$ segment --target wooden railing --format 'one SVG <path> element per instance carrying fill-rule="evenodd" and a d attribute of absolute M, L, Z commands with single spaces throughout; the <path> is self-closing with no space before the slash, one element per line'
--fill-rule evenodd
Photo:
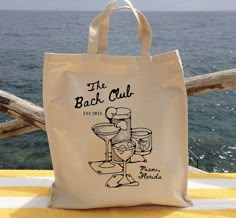
<path fill-rule="evenodd" d="M 43 108 L 36 105 L 26 100 L 20 98 L 7 92 L 0 90 L 0 112 L 4 113 L 11 116 L 15 118 L 15 119 L 0 124 L 0 139 L 2 139 L 11 137 L 31 132 L 41 129 L 41 130 L 46 131 L 45 125 L 44 112 Z M 236 69 L 229 69 L 231 70 L 222 71 L 188 78 L 185 79 L 186 88 L 189 96 L 206 93 L 222 90 L 236 88 Z"/>

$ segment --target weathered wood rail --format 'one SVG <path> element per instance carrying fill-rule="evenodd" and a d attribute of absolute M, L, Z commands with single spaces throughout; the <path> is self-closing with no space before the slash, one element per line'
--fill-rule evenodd
<path fill-rule="evenodd" d="M 40 129 L 46 131 L 45 123 L 44 114 L 43 108 L 36 105 L 28 101 L 6 92 L 0 90 L 0 112 L 4 113 L 11 116 L 15 118 L 14 120 L 3 122 L 5 123 L 0 123 L 0 139 L 7 138 L 23 134 L 35 131 Z M 229 89 L 236 88 L 236 69 L 231 69 L 229 70 L 223 71 L 187 78 L 185 80 L 186 87 L 188 95 L 189 96 L 223 90 Z"/>

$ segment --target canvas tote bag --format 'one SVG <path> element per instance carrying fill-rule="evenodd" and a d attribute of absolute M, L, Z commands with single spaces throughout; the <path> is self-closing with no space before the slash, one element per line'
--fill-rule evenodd
<path fill-rule="evenodd" d="M 183 207 L 192 204 L 187 195 L 188 143 L 187 126 L 187 98 L 182 67 L 178 51 L 173 51 L 155 56 L 150 56 L 150 52 L 152 32 L 149 23 L 143 14 L 132 6 L 131 1 L 123 0 L 127 5 L 117 9 L 112 9 L 114 4 L 117 0 L 112 0 L 105 11 L 94 19 L 90 27 L 87 54 L 60 54 L 46 53 L 44 61 L 43 84 L 43 91 L 46 125 L 55 176 L 49 206 L 56 208 L 85 209 L 90 208 L 143 205 L 167 205 Z M 110 56 L 104 54 L 107 46 L 107 37 L 109 25 L 109 14 L 122 9 L 130 9 L 138 20 L 138 32 L 142 48 L 140 56 Z"/>

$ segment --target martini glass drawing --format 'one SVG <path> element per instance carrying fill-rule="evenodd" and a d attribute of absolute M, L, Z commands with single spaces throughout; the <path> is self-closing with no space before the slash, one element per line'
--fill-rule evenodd
<path fill-rule="evenodd" d="M 127 163 L 134 153 L 135 149 L 135 143 L 130 141 L 129 142 L 125 142 L 117 144 L 118 145 L 113 146 L 113 149 L 116 154 L 123 162 L 123 173 L 121 174 L 116 174 L 112 175 L 105 185 L 106 187 L 113 188 L 117 188 L 123 186 L 138 186 L 139 184 L 139 182 L 135 181 L 131 175 L 129 174 L 127 174 Z"/>
<path fill-rule="evenodd" d="M 110 150 L 109 147 L 111 139 L 117 135 L 119 133 L 120 129 L 120 128 L 115 126 L 114 124 L 108 123 L 101 123 L 94 125 L 92 128 L 93 131 L 97 136 L 105 141 L 105 151 L 106 149 L 105 156 L 105 161 L 101 161 L 102 163 L 98 166 L 101 168 L 111 168 L 115 167 L 115 164 L 111 163 L 110 159 L 111 155 L 109 151 Z"/>
<path fill-rule="evenodd" d="M 121 185 L 128 184 L 130 184 L 130 182 L 127 177 L 127 162 L 129 158 L 131 158 L 134 153 L 135 149 L 132 143 L 133 142 L 128 142 L 128 144 L 127 146 L 123 145 L 118 146 L 120 147 L 114 146 L 113 147 L 114 151 L 118 157 L 122 160 L 123 160 L 123 176 L 119 182 L 117 182 Z"/>

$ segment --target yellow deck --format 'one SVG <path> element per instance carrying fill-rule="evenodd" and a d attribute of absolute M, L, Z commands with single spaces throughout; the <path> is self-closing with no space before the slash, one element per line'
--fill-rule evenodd
<path fill-rule="evenodd" d="M 47 204 L 50 193 L 50 186 L 53 181 L 53 171 L 39 170 L 0 170 L 0 218 L 84 218 L 90 217 L 103 218 L 146 218 L 162 218 L 166 217 L 171 218 L 190 218 L 195 217 L 200 218 L 209 217 L 224 218 L 229 217 L 236 218 L 236 174 L 189 173 L 189 187 L 188 192 L 194 202 L 194 206 L 184 209 L 169 207 L 149 207 L 115 208 L 84 210 L 68 210 L 47 208 Z"/>

